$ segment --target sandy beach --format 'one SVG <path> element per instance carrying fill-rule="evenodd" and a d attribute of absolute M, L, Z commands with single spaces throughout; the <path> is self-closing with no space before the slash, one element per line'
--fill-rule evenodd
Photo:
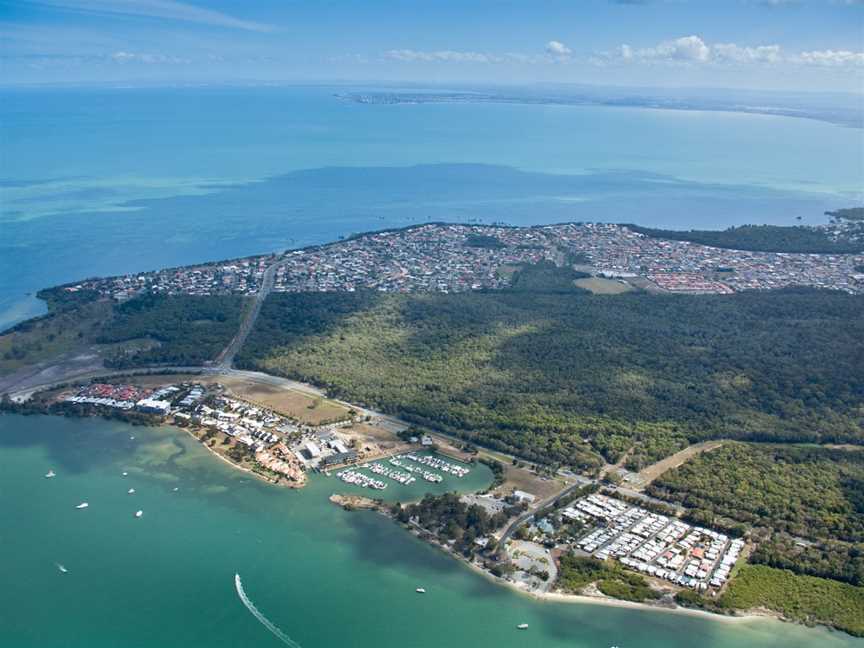
<path fill-rule="evenodd" d="M 763 613 L 755 611 L 740 612 L 733 615 L 718 614 L 708 611 L 682 607 L 678 606 L 674 607 L 616 599 L 610 597 L 585 595 L 556 592 L 531 592 L 510 581 L 496 576 L 481 567 L 435 542 L 428 542 L 431 546 L 435 547 L 454 558 L 460 563 L 499 585 L 504 586 L 514 591 L 539 601 L 563 603 L 586 604 L 653 611 L 701 617 L 725 623 L 741 623 L 767 617 L 781 619 L 779 615 L 767 611 Z"/>

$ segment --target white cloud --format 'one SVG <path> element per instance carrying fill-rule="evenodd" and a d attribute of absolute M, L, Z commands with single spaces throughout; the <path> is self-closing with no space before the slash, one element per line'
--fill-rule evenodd
<path fill-rule="evenodd" d="M 123 51 L 118 51 L 111 54 L 107 57 L 110 61 L 121 64 L 132 63 L 155 64 L 178 64 L 186 63 L 190 62 L 186 59 L 160 54 L 138 53 Z"/>
<path fill-rule="evenodd" d="M 34 4 L 48 5 L 58 8 L 84 13 L 107 14 L 156 18 L 189 22 L 212 26 L 261 32 L 270 31 L 272 27 L 260 23 L 239 19 L 219 11 L 204 8 L 174 0 L 40 0 Z"/>
<path fill-rule="evenodd" d="M 594 55 L 589 61 L 600 66 L 640 63 L 692 65 L 745 65 L 749 64 L 772 65 L 805 65 L 831 67 L 844 67 L 864 65 L 864 52 L 856 52 L 845 50 L 829 50 L 802 52 L 794 54 L 786 54 L 778 44 L 749 46 L 732 43 L 722 43 L 710 44 L 698 36 L 692 35 L 662 42 L 654 47 L 637 48 L 624 44 L 610 52 L 605 52 Z"/>
<path fill-rule="evenodd" d="M 572 54 L 572 50 L 563 43 L 559 41 L 555 40 L 550 40 L 546 45 L 546 52 L 553 55 L 566 57 Z"/>
<path fill-rule="evenodd" d="M 421 51 L 410 49 L 395 49 L 384 52 L 384 58 L 406 62 L 442 62 L 473 63 L 491 63 L 502 62 L 507 59 L 503 57 L 481 52 L 445 50 L 431 51 Z"/>
<path fill-rule="evenodd" d="M 793 61 L 806 65 L 811 65 L 832 67 L 847 66 L 860 66 L 864 65 L 864 52 L 856 52 L 845 50 L 832 50 L 802 52 L 795 57 Z"/>
<path fill-rule="evenodd" d="M 636 57 L 646 60 L 662 60 L 695 61 L 700 62 L 707 61 L 710 56 L 710 49 L 700 37 L 691 35 L 663 42 L 654 47 L 637 50 Z"/>
<path fill-rule="evenodd" d="M 781 61 L 781 49 L 779 45 L 765 45 L 753 47 L 746 46 L 742 46 L 732 43 L 716 44 L 711 47 L 713 60 L 724 62 L 726 61 L 740 63 L 757 62 L 774 63 Z"/>

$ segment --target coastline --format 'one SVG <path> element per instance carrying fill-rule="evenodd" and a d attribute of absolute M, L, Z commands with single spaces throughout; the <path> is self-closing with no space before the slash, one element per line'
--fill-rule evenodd
<path fill-rule="evenodd" d="M 437 549 L 493 583 L 540 602 L 596 605 L 654 612 L 663 612 L 698 617 L 719 622 L 737 624 L 763 619 L 774 619 L 782 622 L 800 625 L 799 621 L 786 618 L 781 614 L 767 609 L 751 609 L 724 614 L 698 609 L 624 600 L 610 597 L 585 594 L 573 594 L 561 592 L 535 592 L 527 590 L 508 580 L 494 575 L 487 570 L 437 542 L 424 539 L 417 529 L 407 528 L 398 522 L 380 502 L 362 496 L 352 495 L 340 495 L 335 493 L 328 498 L 331 503 L 350 512 L 365 510 L 383 515 L 425 544 Z M 273 486 L 300 490 L 307 482 L 300 484 L 284 483 L 280 480 L 273 480 L 251 469 L 236 463 L 201 441 L 190 429 L 167 421 L 160 423 L 145 423 L 150 427 L 167 427 L 178 432 L 184 432 L 206 449 L 209 453 L 229 466 Z M 94 412 L 81 418 L 99 418 L 105 420 L 114 420 Z M 44 416 L 59 416 L 51 412 L 43 412 Z M 827 624 L 817 624 L 823 627 L 833 629 Z"/>
<path fill-rule="evenodd" d="M 279 486 L 296 489 L 302 488 L 306 483 L 295 485 L 288 483 L 283 483 L 282 480 L 271 480 L 251 469 L 240 465 L 213 449 L 196 436 L 192 430 L 167 422 L 166 421 L 163 425 L 178 431 L 182 431 L 187 434 L 214 456 L 227 464 L 233 468 L 249 474 L 258 479 L 274 486 Z"/>
<path fill-rule="evenodd" d="M 541 602 L 597 605 L 646 611 L 663 612 L 704 618 L 720 622 L 736 624 L 767 618 L 773 618 L 781 621 L 795 623 L 794 621 L 785 619 L 780 615 L 769 611 L 763 613 L 752 610 L 742 611 L 727 615 L 704 610 L 684 607 L 677 605 L 673 607 L 649 603 L 623 600 L 610 597 L 584 594 L 573 594 L 561 592 L 531 592 L 506 579 L 496 576 L 477 564 L 454 552 L 438 542 L 425 540 L 417 529 L 407 528 L 401 524 L 383 507 L 369 499 L 370 506 L 357 506 L 352 510 L 370 510 L 386 517 L 422 542 L 444 553 L 451 558 L 497 585 L 505 587 L 522 595 Z M 332 503 L 344 508 L 344 503 L 338 495 L 330 498 Z"/>
<path fill-rule="evenodd" d="M 531 592 L 505 579 L 497 577 L 481 567 L 458 556 L 434 543 L 430 543 L 456 559 L 477 573 L 481 574 L 494 583 L 504 586 L 513 591 L 538 601 L 546 602 L 599 605 L 648 611 L 663 612 L 700 617 L 727 623 L 739 623 L 768 617 L 781 619 L 778 615 L 770 614 L 758 614 L 751 611 L 746 611 L 740 614 L 726 615 L 708 611 L 678 606 L 673 607 L 606 597 L 558 592 Z"/>

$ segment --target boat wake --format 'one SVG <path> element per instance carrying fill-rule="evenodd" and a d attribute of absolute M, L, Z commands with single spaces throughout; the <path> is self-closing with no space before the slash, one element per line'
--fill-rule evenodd
<path fill-rule="evenodd" d="M 283 631 L 268 619 L 258 610 L 245 593 L 239 574 L 235 574 L 235 585 L 237 593 L 242 603 L 258 621 L 282 642 L 291 648 L 302 648 L 299 644 L 286 635 Z"/>

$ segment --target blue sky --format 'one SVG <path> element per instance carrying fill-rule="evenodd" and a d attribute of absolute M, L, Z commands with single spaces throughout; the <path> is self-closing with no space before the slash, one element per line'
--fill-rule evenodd
<path fill-rule="evenodd" d="M 625 85 L 864 91 L 864 0 L 724 0 L 719 2 L 690 0 L 352 0 L 193 0 L 0 0 L 0 76 L 5 84 L 91 82 L 195 82 L 365 80 L 501 83 L 559 82 Z"/>

